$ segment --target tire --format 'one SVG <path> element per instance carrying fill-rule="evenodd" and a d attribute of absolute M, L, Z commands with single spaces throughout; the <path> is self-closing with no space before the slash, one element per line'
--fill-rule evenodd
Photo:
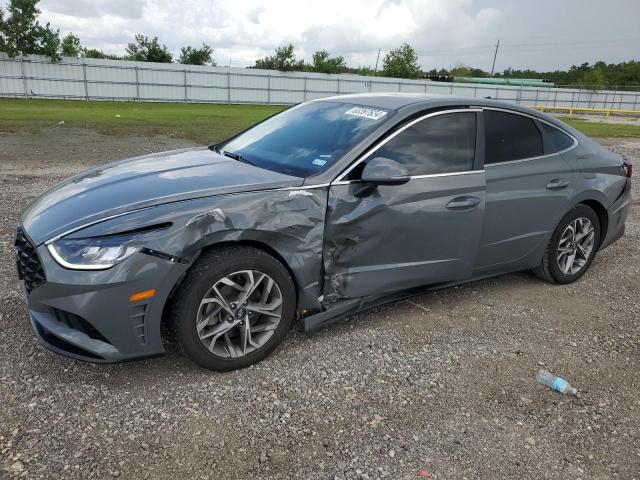
<path fill-rule="evenodd" d="M 284 338 L 291 327 L 296 310 L 296 293 L 294 284 L 287 270 L 279 261 L 260 249 L 242 246 L 232 246 L 209 251 L 201 256 L 192 267 L 174 295 L 169 314 L 169 320 L 180 348 L 191 360 L 205 368 L 217 371 L 229 371 L 247 367 L 258 362 L 271 353 Z M 244 297 L 255 288 L 247 301 L 243 303 Z M 248 324 L 250 335 L 246 329 Z"/>
<path fill-rule="evenodd" d="M 596 255 L 600 242 L 601 230 L 599 218 L 593 209 L 580 203 L 564 216 L 556 228 L 546 248 L 540 265 L 532 270 L 538 277 L 551 283 L 560 284 L 568 284 L 576 281 L 588 270 Z M 589 242 L 587 236 L 580 237 L 587 230 L 587 220 L 593 229 L 591 248 L 585 259 L 584 248 Z M 581 239 L 577 241 L 567 240 L 567 236 L 571 236 L 571 230 L 579 232 L 573 239 Z M 566 262 L 571 259 L 571 253 L 565 253 L 574 251 L 575 265 L 571 266 Z M 584 226 L 584 231 L 580 231 Z"/>

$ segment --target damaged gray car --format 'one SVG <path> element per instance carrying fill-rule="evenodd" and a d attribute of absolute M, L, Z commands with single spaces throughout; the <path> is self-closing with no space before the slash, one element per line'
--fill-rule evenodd
<path fill-rule="evenodd" d="M 281 342 L 295 321 L 308 332 L 363 309 L 424 291 L 530 268 L 545 280 L 563 285 L 583 276 L 599 250 L 621 238 L 630 204 L 631 164 L 558 120 L 524 107 L 483 99 L 401 94 L 361 94 L 321 99 L 294 106 L 215 146 L 154 154 L 102 165 L 61 183 L 31 203 L 23 213 L 16 237 L 17 262 L 33 329 L 40 342 L 54 352 L 93 362 L 115 362 L 162 354 L 167 335 L 173 335 L 188 357 L 208 369 L 227 370 L 245 367 L 264 358 Z"/>

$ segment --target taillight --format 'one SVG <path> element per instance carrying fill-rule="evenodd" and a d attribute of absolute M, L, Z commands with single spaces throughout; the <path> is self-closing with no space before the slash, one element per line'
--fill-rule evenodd
<path fill-rule="evenodd" d="M 623 163 L 623 169 L 625 173 L 626 176 L 630 178 L 632 175 L 633 168 L 631 163 L 624 162 L 626 163 Z"/>

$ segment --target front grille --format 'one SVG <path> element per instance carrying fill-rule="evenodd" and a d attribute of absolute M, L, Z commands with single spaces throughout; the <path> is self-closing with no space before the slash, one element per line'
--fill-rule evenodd
<path fill-rule="evenodd" d="M 15 243 L 16 261 L 19 278 L 24 280 L 25 286 L 27 293 L 46 282 L 46 277 L 39 258 L 35 248 L 29 241 L 21 227 L 17 228 Z"/>

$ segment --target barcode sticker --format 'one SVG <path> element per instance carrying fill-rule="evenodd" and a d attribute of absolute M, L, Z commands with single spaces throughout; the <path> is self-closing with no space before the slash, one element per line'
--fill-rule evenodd
<path fill-rule="evenodd" d="M 363 107 L 354 107 L 345 112 L 345 114 L 350 115 L 366 118 L 374 120 L 378 120 L 387 114 L 387 111 Z"/>

